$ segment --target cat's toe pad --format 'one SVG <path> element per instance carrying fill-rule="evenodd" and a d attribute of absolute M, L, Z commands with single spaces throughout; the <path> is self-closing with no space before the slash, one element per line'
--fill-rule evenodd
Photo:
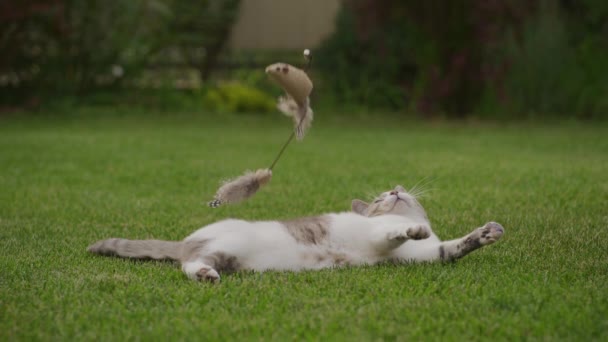
<path fill-rule="evenodd" d="M 425 239 L 429 237 L 431 231 L 429 227 L 425 225 L 419 225 L 412 227 L 408 228 L 407 233 L 408 237 L 412 239 L 417 240 Z"/>
<path fill-rule="evenodd" d="M 495 242 L 501 238 L 505 231 L 503 227 L 499 223 L 493 222 L 487 222 L 483 227 L 479 228 L 480 236 L 479 242 L 483 245 L 490 244 Z"/>

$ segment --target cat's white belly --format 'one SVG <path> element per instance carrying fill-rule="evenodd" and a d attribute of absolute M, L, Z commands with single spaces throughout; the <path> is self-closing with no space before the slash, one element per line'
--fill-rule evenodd
<path fill-rule="evenodd" d="M 220 252 L 237 257 L 241 268 L 258 271 L 273 270 L 291 270 L 318 269 L 330 267 L 349 265 L 372 264 L 381 261 L 381 257 L 374 255 L 374 251 L 367 248 L 367 234 L 363 234 L 359 231 L 368 227 L 350 226 L 348 231 L 332 228 L 323 242 L 318 244 L 305 244 L 296 241 L 293 236 L 289 234 L 284 225 L 275 221 L 251 222 L 231 219 L 222 221 L 203 227 L 187 237 L 184 241 L 208 241 L 205 246 L 207 253 Z M 347 239 L 341 235 L 348 235 Z"/>

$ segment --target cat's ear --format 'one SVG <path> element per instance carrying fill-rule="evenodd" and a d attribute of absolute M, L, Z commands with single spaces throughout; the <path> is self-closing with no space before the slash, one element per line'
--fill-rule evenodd
<path fill-rule="evenodd" d="M 396 191 L 401 192 L 406 192 L 405 188 L 403 186 L 399 185 L 398 184 L 395 188 Z"/>
<path fill-rule="evenodd" d="M 365 212 L 369 206 L 369 204 L 361 200 L 356 199 L 352 201 L 352 211 L 359 214 L 364 215 L 365 215 Z"/>

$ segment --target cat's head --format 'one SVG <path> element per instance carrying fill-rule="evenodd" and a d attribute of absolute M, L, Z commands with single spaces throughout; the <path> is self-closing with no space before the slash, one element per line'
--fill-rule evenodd
<path fill-rule="evenodd" d="M 382 193 L 374 199 L 370 204 L 363 201 L 356 199 L 352 201 L 352 211 L 365 216 L 371 217 L 381 215 L 389 214 L 406 216 L 410 217 L 417 216 L 421 218 L 427 219 L 427 217 L 424 209 L 413 195 L 409 194 L 402 186 L 398 185 L 394 189 Z"/>

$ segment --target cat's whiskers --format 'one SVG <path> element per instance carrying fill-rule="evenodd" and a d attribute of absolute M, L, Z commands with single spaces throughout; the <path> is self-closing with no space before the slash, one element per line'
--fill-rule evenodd
<path fill-rule="evenodd" d="M 435 189 L 429 188 L 427 189 L 419 189 L 411 195 L 416 198 L 418 199 L 426 197 L 428 193 L 429 194 L 433 190 Z"/>
<path fill-rule="evenodd" d="M 427 194 L 433 189 L 428 187 L 428 184 L 423 185 L 425 186 L 419 186 L 415 188 L 412 188 L 409 192 L 411 195 L 417 198 L 423 197 Z"/>
<path fill-rule="evenodd" d="M 427 193 L 431 191 L 432 189 L 428 187 L 433 180 L 434 182 L 434 179 L 429 176 L 426 176 L 414 184 L 408 191 L 412 196 L 416 198 L 420 198 L 424 197 Z"/>
<path fill-rule="evenodd" d="M 430 183 L 436 179 L 431 178 L 431 176 L 425 176 L 415 183 L 412 187 L 412 191 L 418 188 L 423 188 L 427 186 Z"/>

